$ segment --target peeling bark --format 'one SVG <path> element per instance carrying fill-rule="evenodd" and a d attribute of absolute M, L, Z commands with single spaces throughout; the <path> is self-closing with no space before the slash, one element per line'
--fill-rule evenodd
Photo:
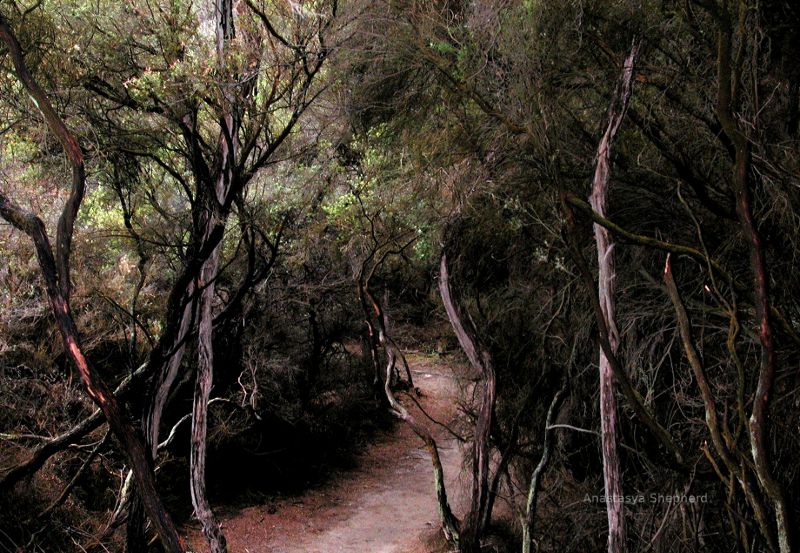
<path fill-rule="evenodd" d="M 608 553 L 621 553 L 625 548 L 625 531 L 624 508 L 618 450 L 618 428 L 619 424 L 614 373 L 606 353 L 600 348 L 599 370 L 600 376 L 600 406 L 603 467 L 608 523 Z M 611 145 L 625 115 L 631 94 L 635 62 L 638 55 L 639 45 L 635 40 L 624 62 L 623 72 L 609 108 L 607 128 L 598 146 L 590 203 L 599 216 L 605 216 L 608 203 L 610 156 Z M 608 338 L 612 351 L 616 351 L 619 339 L 615 323 L 615 300 L 614 296 L 615 260 L 610 232 L 596 223 L 594 229 L 598 260 L 598 297 L 608 333 Z"/>
<path fill-rule="evenodd" d="M 191 283 L 186 294 L 185 306 L 181 314 L 177 334 L 172 342 L 171 354 L 159 372 L 154 394 L 150 397 L 144 420 L 144 431 L 154 460 L 155 460 L 160 437 L 160 425 L 164 409 L 179 373 L 185 349 L 185 343 L 192 323 L 192 312 L 194 305 L 189 299 L 194 293 L 194 287 Z"/>
<path fill-rule="evenodd" d="M 212 309 L 214 297 L 214 285 L 211 281 L 202 291 L 199 303 L 198 340 L 198 364 L 193 401 L 190 458 L 190 485 L 191 497 L 196 516 L 202 525 L 203 533 L 213 553 L 225 553 L 227 549 L 225 537 L 208 501 L 205 486 L 205 472 L 208 406 L 213 378 L 213 322 Z M 202 282 L 210 281 L 217 276 L 219 253 L 217 249 L 205 265 L 201 274 Z"/>
<path fill-rule="evenodd" d="M 213 339 L 213 305 L 215 297 L 215 280 L 218 276 L 221 242 L 215 248 L 203 265 L 197 285 L 200 295 L 198 303 L 198 334 L 197 338 L 198 362 L 193 401 L 190 454 L 190 492 L 195 515 L 201 524 L 203 532 L 212 553 L 227 553 L 227 546 L 225 536 L 208 500 L 205 486 L 208 406 L 213 378 L 214 362 Z M 220 167 L 211 194 L 206 194 L 205 218 L 206 240 L 210 237 L 211 229 L 220 223 L 224 228 L 225 218 L 220 208 L 227 202 L 233 179 L 237 145 L 238 126 L 233 115 L 232 101 L 226 88 L 228 84 L 222 83 L 224 103 L 219 141 L 219 159 Z M 216 29 L 218 66 L 224 70 L 227 44 L 234 36 L 233 9 L 232 0 L 216 0 Z"/>

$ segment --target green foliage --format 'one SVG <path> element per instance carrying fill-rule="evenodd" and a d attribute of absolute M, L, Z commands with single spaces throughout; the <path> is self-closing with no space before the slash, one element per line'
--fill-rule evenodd
<path fill-rule="evenodd" d="M 7 1 L 0 8 L 22 43 L 26 63 L 84 149 L 89 186 L 79 213 L 73 256 L 74 307 L 89 356 L 112 382 L 147 359 L 159 337 L 172 324 L 167 301 L 201 245 L 210 194 L 223 163 L 220 121 L 234 114 L 240 124 L 234 175 L 243 186 L 226 215 L 215 304 L 215 348 L 223 362 L 213 391 L 239 405 L 242 392 L 265 418 L 277 423 L 287 444 L 295 423 L 312 444 L 329 431 L 347 437 L 352 417 L 372 417 L 366 362 L 346 352 L 364 331 L 354 278 L 373 267 L 372 291 L 388 294 L 391 316 L 404 331 L 408 322 L 429 324 L 419 335 L 442 333 L 433 322 L 445 320 L 436 296 L 435 274 L 440 253 L 447 250 L 457 294 L 497 362 L 498 384 L 495 454 L 515 435 L 507 493 L 524 488 L 540 449 L 544 411 L 564 379 L 572 388 L 559 422 L 598 431 L 595 326 L 587 287 L 577 278 L 574 253 L 566 245 L 565 193 L 587 199 L 598 143 L 623 58 L 634 35 L 646 36 L 631 105 L 612 150 L 610 219 L 631 233 L 696 248 L 726 269 L 730 282 L 694 259 L 675 256 L 675 271 L 718 406 L 745 469 L 752 464 L 738 393 L 749 407 L 761 369 L 748 243 L 735 210 L 731 141 L 720 128 L 717 37 L 729 19 L 738 58 L 736 121 L 752 156 L 748 177 L 755 219 L 768 263 L 769 298 L 775 311 L 777 377 L 771 399 L 769 459 L 797 518 L 800 476 L 792 461 L 799 451 L 793 369 L 798 353 L 797 251 L 799 243 L 797 13 L 788 3 L 769 2 L 748 8 L 739 27 L 738 5 L 643 1 L 345 2 L 330 29 L 329 2 L 253 2 L 274 27 L 269 33 L 258 14 L 239 2 L 235 35 L 218 58 L 210 7 L 203 2 L 54 0 L 39 4 Z M 630 490 L 691 489 L 729 497 L 681 519 L 650 504 L 629 512 L 629 549 L 727 551 L 741 543 L 762 543 L 758 526 L 728 522 L 754 520 L 754 510 L 740 489 L 723 487 L 706 458 L 707 419 L 676 331 L 674 313 L 660 285 L 665 253 L 615 237 L 620 362 L 656 418 L 670 429 L 702 479 L 671 469 L 628 405 L 622 403 L 624 484 Z M 0 378 L 4 379 L 3 425 L 14 431 L 51 433 L 88 410 L 88 400 L 60 401 L 75 395 L 42 292 L 32 248 L 22 235 L 5 224 L 0 229 Z M 41 215 L 52 237 L 71 182 L 60 145 L 20 84 L 7 55 L 0 58 L 0 191 Z M 540 523 L 542 551 L 602 550 L 606 514 L 600 506 L 581 503 L 584 492 L 602 487 L 597 443 L 590 434 L 560 434 Z M 216 428 L 216 452 L 224 458 L 226 444 L 251 447 L 269 433 L 244 415 Z M 590 219 L 575 211 L 576 241 L 588 260 L 595 260 Z M 329 421 L 320 404 L 345 398 Z M 87 488 L 78 512 L 88 509 L 93 499 Z M 464 411 L 473 417 L 474 398 L 464 396 Z M 38 414 L 14 395 L 45 406 Z M 188 393 L 178 388 L 176 405 L 186 406 Z M 331 56 L 310 81 L 315 62 Z M 764 495 L 769 527 L 776 517 Z M 175 408 L 165 425 L 186 414 Z M 138 341 L 132 344 L 134 305 Z M 739 329 L 729 349 L 729 328 Z"/>

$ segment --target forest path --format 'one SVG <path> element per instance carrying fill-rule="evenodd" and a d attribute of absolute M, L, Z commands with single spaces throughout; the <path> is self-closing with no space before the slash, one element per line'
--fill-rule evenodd
<path fill-rule="evenodd" d="M 358 458 L 356 468 L 339 474 L 321 488 L 310 490 L 299 496 L 283 498 L 270 505 L 249 507 L 220 517 L 231 553 L 421 553 L 429 551 L 425 544 L 439 527 L 431 461 L 422 441 L 401 421 L 390 431 L 381 435 Z M 458 389 L 457 373 L 439 357 L 411 353 L 408 357 L 415 384 L 423 392 L 420 401 L 427 413 L 437 421 L 448 423 L 456 416 Z M 459 478 L 462 456 L 458 442 L 442 428 L 432 423 L 428 425 L 438 442 L 450 500 L 456 513 L 460 512 L 463 499 Z M 416 413 L 413 403 L 406 398 L 403 402 Z M 198 552 L 205 550 L 204 543 L 196 543 Z M 422 414 L 417 413 L 419 421 L 430 423 Z"/>

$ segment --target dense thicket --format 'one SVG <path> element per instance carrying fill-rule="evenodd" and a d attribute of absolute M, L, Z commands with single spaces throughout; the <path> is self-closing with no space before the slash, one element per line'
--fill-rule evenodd
<path fill-rule="evenodd" d="M 77 382 L 82 373 L 60 341 L 31 241 L 11 208 L 36 214 L 53 237 L 64 205 L 76 201 L 68 147 L 23 73 L 23 64 L 79 147 L 86 175 L 72 243 L 57 271 L 87 358 L 116 394 L 159 476 L 159 495 L 174 518 L 196 512 L 215 551 L 225 550 L 210 504 L 227 500 L 223 489 L 271 493 L 285 484 L 301 488 L 367 437 L 375 413 L 390 413 L 412 425 L 433 452 L 437 446 L 404 407 L 404 347 L 460 344 L 476 385 L 464 389 L 460 424 L 472 485 L 468 513 L 442 511 L 444 534 L 463 552 L 477 551 L 500 519 L 510 519 L 538 551 L 795 551 L 800 514 L 798 376 L 800 309 L 796 256 L 800 242 L 798 11 L 791 3 L 716 0 L 631 2 L 260 2 L 137 1 L 123 5 L 62 0 L 38 4 L 7 0 L 1 5 L 0 88 L 0 213 L 9 224 L 0 227 L 0 354 L 4 539 L 28 550 L 66 548 L 66 534 L 77 544 L 143 550 L 154 531 L 138 505 L 142 484 L 127 486 L 125 448 L 98 415 L 72 435 L 53 440 L 91 415 L 93 406 Z M 601 445 L 611 414 L 599 410 L 598 361 L 608 358 L 617 406 L 619 466 L 611 466 Z M 589 204 L 596 164 L 606 155 L 602 139 L 615 112 L 622 118 L 609 150 L 608 204 L 603 215 Z M 614 471 L 621 482 L 622 542 L 609 541 L 609 501 L 603 501 L 604 472 Z M 596 228 L 607 229 L 616 272 L 598 287 Z M 636 49 L 629 103 L 619 105 L 623 62 Z M 604 289 L 611 291 L 616 314 L 606 318 Z"/>

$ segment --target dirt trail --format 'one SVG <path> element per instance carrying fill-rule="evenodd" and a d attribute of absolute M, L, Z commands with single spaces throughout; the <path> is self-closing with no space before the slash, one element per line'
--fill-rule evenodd
<path fill-rule="evenodd" d="M 398 423 L 392 431 L 382 436 L 359 457 L 357 468 L 342 474 L 321 489 L 311 490 L 300 496 L 280 500 L 268 506 L 254 506 L 221 517 L 231 553 L 421 553 L 427 551 L 425 541 L 437 533 L 438 519 L 430 458 L 421 441 L 405 424 Z M 453 371 L 437 358 L 411 354 L 409 360 L 416 386 L 422 391 L 421 403 L 434 419 L 447 423 L 455 416 L 458 387 Z M 461 511 L 461 483 L 458 479 L 462 457 L 457 441 L 442 428 L 431 425 L 441 449 L 440 453 L 451 503 L 457 513 Z M 205 551 L 204 543 L 193 543 L 198 551 Z"/>

